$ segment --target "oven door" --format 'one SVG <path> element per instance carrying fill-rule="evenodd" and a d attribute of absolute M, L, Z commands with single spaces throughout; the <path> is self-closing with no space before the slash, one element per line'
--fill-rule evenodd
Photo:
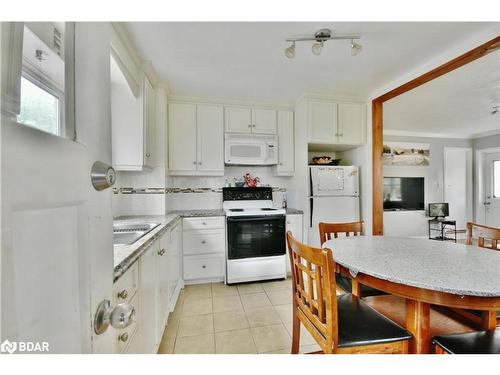
<path fill-rule="evenodd" d="M 286 253 L 285 242 L 285 215 L 272 215 L 268 216 L 227 217 L 228 251 L 228 259 L 238 259 L 273 256 L 283 255 Z"/>

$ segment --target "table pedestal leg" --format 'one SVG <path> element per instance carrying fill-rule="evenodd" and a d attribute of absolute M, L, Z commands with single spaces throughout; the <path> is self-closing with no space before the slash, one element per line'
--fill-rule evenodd
<path fill-rule="evenodd" d="M 495 311 L 483 311 L 481 315 L 481 328 L 485 330 L 492 330 L 496 329 L 497 319 L 497 312 Z"/>
<path fill-rule="evenodd" d="M 409 343 L 409 353 L 418 354 L 424 354 L 430 352 L 431 339 L 430 334 L 430 304 L 413 300 L 407 299 L 406 302 L 406 328 L 413 336 Z"/>

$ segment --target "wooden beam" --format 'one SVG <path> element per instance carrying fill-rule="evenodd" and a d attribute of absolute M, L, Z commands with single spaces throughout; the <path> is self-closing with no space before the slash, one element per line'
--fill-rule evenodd
<path fill-rule="evenodd" d="M 489 41 L 447 62 L 424 74 L 380 96 L 372 101 L 372 180 L 373 187 L 372 198 L 372 229 L 373 235 L 383 235 L 383 130 L 383 103 L 439 77 L 459 68 L 490 53 L 500 49 L 500 35 Z"/>
<path fill-rule="evenodd" d="M 372 103 L 372 124 L 373 128 L 372 147 L 372 158 L 373 162 L 372 177 L 372 218 L 373 222 L 372 235 L 383 235 L 383 102 L 375 100 Z"/>

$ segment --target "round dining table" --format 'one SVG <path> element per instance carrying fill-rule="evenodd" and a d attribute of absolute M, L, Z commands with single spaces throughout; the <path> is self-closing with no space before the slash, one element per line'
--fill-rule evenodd
<path fill-rule="evenodd" d="M 409 353 L 429 353 L 431 348 L 430 321 L 430 305 L 438 305 L 461 309 L 482 310 L 482 328 L 487 329 L 496 329 L 496 310 L 500 310 L 500 251 L 456 243 L 417 238 L 374 236 L 359 236 L 333 239 L 325 242 L 322 247 L 332 249 L 336 270 L 352 279 L 352 293 L 359 296 L 361 284 L 398 296 L 406 298 L 406 329 L 414 335 L 409 344 Z"/>

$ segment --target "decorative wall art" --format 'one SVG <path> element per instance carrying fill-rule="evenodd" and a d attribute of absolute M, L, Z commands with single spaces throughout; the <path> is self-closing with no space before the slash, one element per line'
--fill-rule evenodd
<path fill-rule="evenodd" d="M 383 157 L 384 165 L 403 166 L 429 166 L 430 160 L 430 144 L 416 143 L 390 142 L 384 142 L 383 151 Z"/>

